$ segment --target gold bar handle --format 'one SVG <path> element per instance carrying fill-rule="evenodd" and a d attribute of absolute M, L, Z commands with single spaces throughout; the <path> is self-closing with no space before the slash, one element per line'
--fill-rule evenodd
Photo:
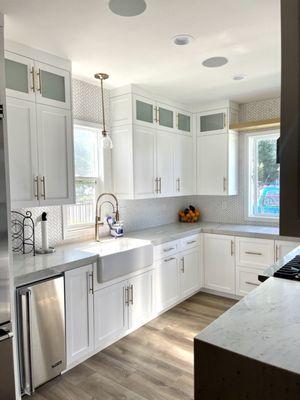
<path fill-rule="evenodd" d="M 34 67 L 32 67 L 30 72 L 31 76 L 32 82 L 31 90 L 34 92 L 36 92 L 35 77 L 35 72 Z"/>
<path fill-rule="evenodd" d="M 129 303 L 129 287 L 126 287 L 125 290 L 125 305 L 127 305 L 128 307 Z"/>
<path fill-rule="evenodd" d="M 223 191 L 226 192 L 227 187 L 226 182 L 227 184 L 227 180 L 226 177 L 223 177 Z"/>
<path fill-rule="evenodd" d="M 44 175 L 41 179 L 42 186 L 43 188 L 43 192 L 41 193 L 41 197 L 45 198 L 43 199 L 46 200 L 46 188 L 45 177 Z"/>
<path fill-rule="evenodd" d="M 234 254 L 234 242 L 235 241 L 231 240 L 231 256 L 235 255 Z"/>
<path fill-rule="evenodd" d="M 162 180 L 161 176 L 160 178 L 158 178 L 159 188 L 159 192 L 161 195 L 161 191 L 162 183 L 161 185 Z"/>
<path fill-rule="evenodd" d="M 38 73 L 37 71 L 38 80 L 38 84 L 37 91 L 39 91 L 42 95 L 42 89 L 41 74 L 41 70 L 39 69 Z"/>
<path fill-rule="evenodd" d="M 177 111 L 176 116 L 176 126 L 178 130 L 179 128 L 179 114 Z"/>
<path fill-rule="evenodd" d="M 185 264 L 184 257 L 182 257 L 181 260 L 182 265 L 181 270 L 183 274 L 185 271 Z"/>
<path fill-rule="evenodd" d="M 134 301 L 133 284 L 132 283 L 130 286 L 130 301 L 129 299 L 130 303 L 131 304 L 133 305 Z"/>
<path fill-rule="evenodd" d="M 39 192 L 39 178 L 37 175 L 34 179 L 35 189 L 36 187 L 36 193 L 35 191 L 34 196 L 38 201 L 40 197 Z"/>
<path fill-rule="evenodd" d="M 248 255 L 254 255 L 261 256 L 264 254 L 257 252 L 246 251 L 245 253 Z"/>
<path fill-rule="evenodd" d="M 251 282 L 249 281 L 244 282 L 249 285 L 255 286 L 259 286 L 261 284 Z"/>

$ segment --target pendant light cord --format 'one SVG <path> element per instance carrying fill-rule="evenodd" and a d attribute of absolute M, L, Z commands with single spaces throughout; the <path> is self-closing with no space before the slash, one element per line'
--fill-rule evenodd
<path fill-rule="evenodd" d="M 103 78 L 101 78 L 101 94 L 102 106 L 102 110 L 103 126 L 102 134 L 105 138 L 107 135 L 105 123 L 105 117 L 104 100 L 104 93 L 103 82 Z"/>

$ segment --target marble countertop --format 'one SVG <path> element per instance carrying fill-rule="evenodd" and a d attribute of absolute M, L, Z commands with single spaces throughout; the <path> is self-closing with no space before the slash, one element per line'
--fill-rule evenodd
<path fill-rule="evenodd" d="M 96 242 L 90 241 L 58 246 L 54 254 L 33 256 L 29 255 L 25 256 L 21 255 L 14 256 L 13 260 L 14 280 L 15 286 L 19 286 L 27 284 L 59 274 L 73 268 L 97 261 L 100 255 L 96 253 L 93 244 Z M 279 229 L 275 227 L 223 224 L 201 222 L 196 224 L 185 224 L 179 222 L 129 233 L 125 236 L 133 238 L 150 241 L 155 246 L 173 240 L 179 239 L 183 237 L 201 232 L 240 236 L 279 239 Z M 287 240 L 298 240 L 291 238 L 283 238 Z"/>
<path fill-rule="evenodd" d="M 292 281 L 276 278 L 270 278 L 249 294 L 200 333 L 196 339 L 273 366 L 300 374 L 300 282 Z"/>

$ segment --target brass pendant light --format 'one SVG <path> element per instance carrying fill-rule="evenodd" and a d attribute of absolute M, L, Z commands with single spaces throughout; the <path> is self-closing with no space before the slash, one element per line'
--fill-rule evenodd
<path fill-rule="evenodd" d="M 113 144 L 111 138 L 107 132 L 106 130 L 105 113 L 104 96 L 104 92 L 103 81 L 109 78 L 109 75 L 105 73 L 96 73 L 94 76 L 95 78 L 100 80 L 101 86 L 101 93 L 102 109 L 102 113 L 103 127 L 102 131 L 103 147 L 105 149 L 111 149 L 113 148 Z"/>

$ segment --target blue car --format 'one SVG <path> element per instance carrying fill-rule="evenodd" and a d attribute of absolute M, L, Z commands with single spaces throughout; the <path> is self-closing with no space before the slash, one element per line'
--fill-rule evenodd
<path fill-rule="evenodd" d="M 271 185 L 263 188 L 260 194 L 258 201 L 257 213 L 259 214 L 266 215 L 279 215 L 280 199 L 279 193 L 280 195 L 279 185 Z"/>

